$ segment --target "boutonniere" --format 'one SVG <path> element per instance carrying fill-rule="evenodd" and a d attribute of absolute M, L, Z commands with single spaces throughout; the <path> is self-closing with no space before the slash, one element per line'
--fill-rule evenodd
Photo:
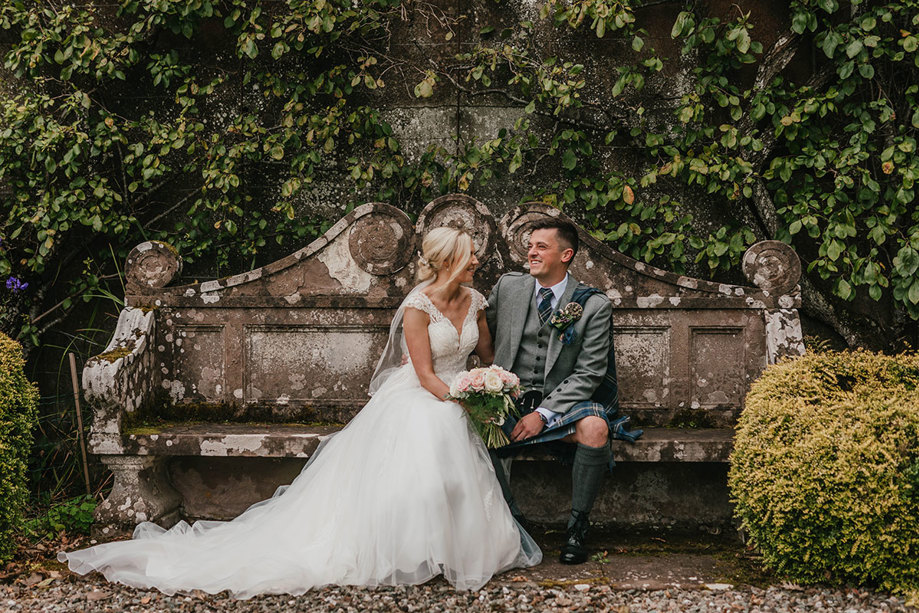
<path fill-rule="evenodd" d="M 550 319 L 550 324 L 561 332 L 559 339 L 566 345 L 571 343 L 576 337 L 572 324 L 581 318 L 583 314 L 583 308 L 578 302 L 569 302 L 563 309 L 555 312 Z"/>

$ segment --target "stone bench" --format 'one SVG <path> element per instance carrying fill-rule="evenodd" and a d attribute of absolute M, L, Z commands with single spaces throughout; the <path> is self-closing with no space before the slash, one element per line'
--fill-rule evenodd
<path fill-rule="evenodd" d="M 497 221 L 483 204 L 463 195 L 447 195 L 429 203 L 414 225 L 402 211 L 376 202 L 357 207 L 311 244 L 279 261 L 236 276 L 188 285 L 169 285 L 181 270 L 181 257 L 168 245 L 150 241 L 137 246 L 126 260 L 126 303 L 106 351 L 86 362 L 82 387 L 95 412 L 89 446 L 114 473 L 113 490 L 97 510 L 97 533 L 106 536 L 148 519 L 167 526 L 181 518 L 230 518 L 294 477 L 322 439 L 332 434 L 364 405 L 369 377 L 386 340 L 390 317 L 414 283 L 414 255 L 426 230 L 444 225 L 463 226 L 473 234 L 482 266 L 474 284 L 484 295 L 502 272 L 523 269 L 528 226 L 539 217 L 561 213 L 539 203 L 518 207 Z M 744 255 L 743 270 L 755 287 L 718 284 L 659 270 L 618 253 L 580 229 L 582 246 L 571 268 L 574 277 L 602 289 L 612 302 L 622 411 L 646 432 L 637 443 L 614 442 L 614 457 L 620 464 L 602 491 L 593 520 L 631 525 L 719 529 L 731 521 L 724 479 L 734 426 L 750 384 L 770 362 L 804 352 L 798 315 L 800 263 L 791 248 L 772 240 L 756 244 Z M 559 522 L 567 515 L 567 469 L 535 452 L 515 464 L 512 482 L 524 511 L 535 520 Z"/>

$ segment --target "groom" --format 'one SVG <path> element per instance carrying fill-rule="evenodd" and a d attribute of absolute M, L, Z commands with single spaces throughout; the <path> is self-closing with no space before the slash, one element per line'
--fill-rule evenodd
<path fill-rule="evenodd" d="M 577 282 L 567 271 L 579 247 L 577 229 L 570 223 L 553 217 L 534 223 L 528 245 L 529 274 L 514 272 L 503 275 L 492 290 L 486 312 L 487 323 L 494 339 L 496 364 L 517 374 L 525 391 L 521 408 L 523 414 L 510 433 L 511 444 L 506 449 L 530 444 L 559 440 L 576 445 L 572 475 L 572 504 L 565 544 L 561 550 L 560 563 L 579 564 L 586 561 L 585 537 L 589 524 L 588 516 L 610 461 L 610 425 L 604 405 L 591 400 L 602 385 L 609 387 L 608 369 L 612 374 L 613 393 L 615 397 L 615 372 L 610 349 L 611 304 L 603 293 Z M 510 492 L 504 467 L 494 453 L 492 457 L 508 504 L 516 517 L 523 519 Z M 568 305 L 578 303 L 581 309 Z"/>

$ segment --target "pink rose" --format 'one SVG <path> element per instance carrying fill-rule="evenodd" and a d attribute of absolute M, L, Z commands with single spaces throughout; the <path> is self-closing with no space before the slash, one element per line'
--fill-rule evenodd
<path fill-rule="evenodd" d="M 476 369 L 470 372 L 470 379 L 469 383 L 471 388 L 477 391 L 483 391 L 485 388 L 485 373 L 480 369 Z"/>

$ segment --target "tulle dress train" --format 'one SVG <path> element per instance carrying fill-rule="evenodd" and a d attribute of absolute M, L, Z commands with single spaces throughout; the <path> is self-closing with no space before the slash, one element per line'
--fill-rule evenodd
<path fill-rule="evenodd" d="M 534 541 L 513 519 L 503 499 L 486 450 L 458 404 L 438 400 L 421 386 L 410 363 L 396 370 L 344 430 L 326 440 L 297 478 L 270 499 L 257 503 L 232 521 L 181 522 L 167 531 L 149 522 L 137 526 L 132 540 L 103 544 L 58 556 L 78 574 L 99 570 L 108 580 L 169 593 L 196 589 L 211 593 L 227 590 L 240 599 L 263 593 L 297 594 L 327 584 L 367 586 L 422 583 L 441 573 L 457 589 L 478 589 L 497 573 L 515 567 L 537 565 L 543 556 Z M 429 331 L 436 372 L 447 381 L 462 368 L 477 339 L 475 312 L 484 306 L 484 298 L 475 292 L 470 312 L 459 332 L 420 292 L 413 302 L 432 316 Z"/>

